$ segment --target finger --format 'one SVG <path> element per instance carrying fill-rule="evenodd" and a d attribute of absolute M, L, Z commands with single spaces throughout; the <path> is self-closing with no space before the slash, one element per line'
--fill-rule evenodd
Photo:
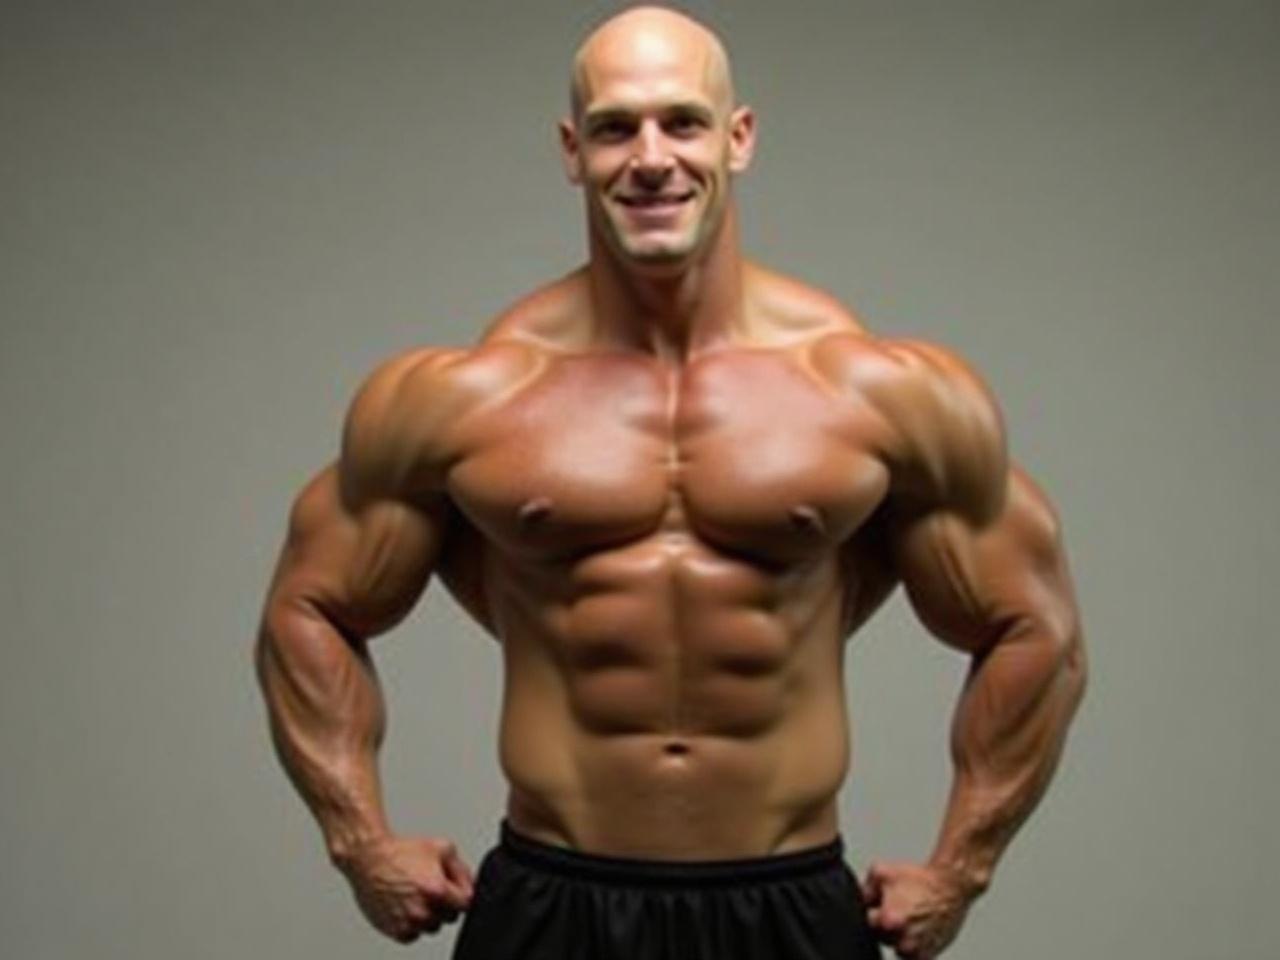
<path fill-rule="evenodd" d="M 446 876 L 461 888 L 469 900 L 474 890 L 474 878 L 470 869 L 458 853 L 454 849 L 444 857 L 442 863 Z"/>
<path fill-rule="evenodd" d="M 443 919 L 447 922 L 453 919 L 468 906 L 469 901 L 461 890 L 450 883 L 441 875 L 424 882 L 421 888 L 426 907 L 426 915 L 428 919 L 435 920 Z"/>
<path fill-rule="evenodd" d="M 871 904 L 878 904 L 882 897 L 883 888 L 879 865 L 873 863 L 868 870 L 862 885 L 864 898 Z"/>
<path fill-rule="evenodd" d="M 426 905 L 426 910 L 416 918 L 415 927 L 420 933 L 433 934 L 438 931 L 442 923 L 442 915 L 446 909 L 436 901 L 430 899 Z"/>
<path fill-rule="evenodd" d="M 424 899 L 419 906 L 409 912 L 406 919 L 409 927 L 414 933 L 415 937 L 424 933 L 429 934 L 435 933 L 444 921 L 444 913 L 449 912 L 447 908 L 429 899 Z"/>
<path fill-rule="evenodd" d="M 871 866 L 868 873 L 876 882 L 882 886 L 902 877 L 904 873 L 910 870 L 914 865 L 896 861 L 889 862 L 881 861 L 874 861 Z"/>
<path fill-rule="evenodd" d="M 902 960 L 928 960 L 929 955 L 916 939 L 908 936 L 900 939 L 894 946 L 895 951 Z"/>
<path fill-rule="evenodd" d="M 454 910 L 467 910 L 472 902 L 473 891 L 464 884 L 460 882 L 446 881 L 447 884 L 443 904 Z"/>
<path fill-rule="evenodd" d="M 442 876 L 440 891 L 437 897 L 433 899 L 433 906 L 437 911 L 451 910 L 456 911 L 466 909 L 469 905 L 471 897 L 465 887 Z"/>
<path fill-rule="evenodd" d="M 876 939 L 882 943 L 894 947 L 898 946 L 903 931 L 885 926 L 881 917 L 873 919 L 869 916 L 868 923 Z"/>
<path fill-rule="evenodd" d="M 883 931 L 901 934 L 906 930 L 906 918 L 886 907 L 880 907 L 870 912 L 875 914 L 874 926 Z"/>
<path fill-rule="evenodd" d="M 428 910 L 434 910 L 439 904 L 447 902 L 449 894 L 449 884 L 442 871 L 434 870 L 419 881 L 419 888 Z"/>
<path fill-rule="evenodd" d="M 420 935 L 419 929 L 414 928 L 402 928 L 391 934 L 393 939 L 402 944 L 408 944 L 412 943 L 418 939 Z"/>

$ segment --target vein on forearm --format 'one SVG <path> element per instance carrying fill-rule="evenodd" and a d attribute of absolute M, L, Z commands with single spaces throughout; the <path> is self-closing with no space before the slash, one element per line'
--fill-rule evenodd
<path fill-rule="evenodd" d="M 1082 674 L 1077 637 L 1057 637 L 1044 625 L 1027 616 L 1014 623 L 990 649 L 976 656 L 957 707 L 952 729 L 951 750 L 957 774 L 952 798 L 955 813 L 943 835 L 988 847 L 984 859 L 997 853 L 1039 801 L 1057 765 L 1066 737 L 1068 724 L 1082 693 Z"/>
<path fill-rule="evenodd" d="M 268 704 L 273 741 L 291 780 L 316 813 L 364 814 L 378 792 L 376 754 L 386 731 L 385 707 L 374 667 L 364 642 L 343 636 L 334 623 L 314 605 L 299 601 L 264 625 L 258 648 L 258 671 Z"/>

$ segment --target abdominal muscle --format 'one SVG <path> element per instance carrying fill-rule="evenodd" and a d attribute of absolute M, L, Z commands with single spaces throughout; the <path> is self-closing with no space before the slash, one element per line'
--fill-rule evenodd
<path fill-rule="evenodd" d="M 499 746 L 502 765 L 510 785 L 507 816 L 516 831 L 548 843 L 605 855 L 672 860 L 724 859 L 785 853 L 828 843 L 837 833 L 836 795 L 847 771 L 849 751 L 834 561 L 825 559 L 782 575 L 767 574 L 755 565 L 724 557 L 695 540 L 654 539 L 593 555 L 553 574 L 544 559 L 528 565 L 507 560 L 494 579 L 506 670 Z"/>

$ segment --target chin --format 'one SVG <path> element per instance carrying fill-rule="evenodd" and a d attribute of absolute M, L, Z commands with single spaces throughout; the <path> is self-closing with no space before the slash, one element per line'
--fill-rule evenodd
<path fill-rule="evenodd" d="M 691 259 L 694 253 L 694 248 L 692 244 L 682 244 L 678 245 L 641 245 L 623 248 L 628 259 L 643 263 L 663 264 L 668 263 L 679 263 Z"/>
<path fill-rule="evenodd" d="M 686 235 L 665 238 L 637 237 L 618 232 L 615 236 L 615 248 L 624 261 L 637 264 L 646 264 L 656 266 L 685 264 L 695 259 L 699 250 L 698 237 Z"/>

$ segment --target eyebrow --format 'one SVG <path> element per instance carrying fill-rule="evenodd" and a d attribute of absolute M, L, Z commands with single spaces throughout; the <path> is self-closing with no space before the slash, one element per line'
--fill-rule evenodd
<path fill-rule="evenodd" d="M 709 123 L 714 120 L 714 111 L 705 104 L 695 101 L 679 101 L 662 105 L 656 112 L 668 116 L 675 114 L 691 115 Z M 586 110 L 583 121 L 588 126 L 615 119 L 629 119 L 641 111 L 621 105 L 610 105 Z"/>

